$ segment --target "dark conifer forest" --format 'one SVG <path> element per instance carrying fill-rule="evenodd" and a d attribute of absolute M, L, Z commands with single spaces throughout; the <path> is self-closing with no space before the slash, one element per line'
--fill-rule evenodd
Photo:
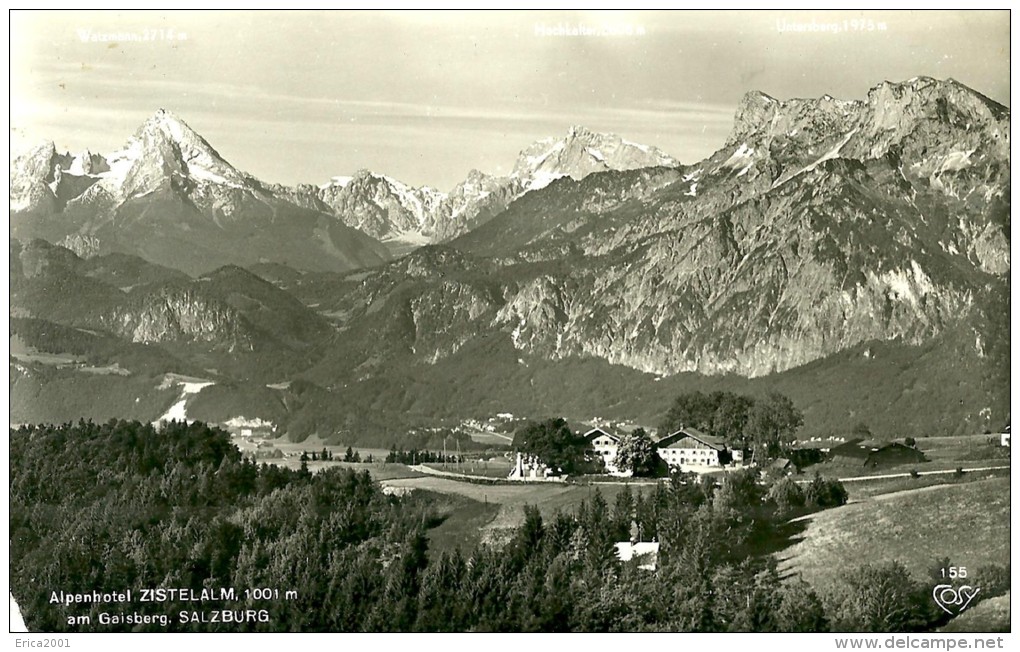
<path fill-rule="evenodd" d="M 32 631 L 425 631 L 921 631 L 944 622 L 927 597 L 931 590 L 910 577 L 903 566 L 892 561 L 851 570 L 840 584 L 820 595 L 798 577 L 781 577 L 772 554 L 791 533 L 790 517 L 842 504 L 847 496 L 839 482 L 820 479 L 802 486 L 787 479 L 765 485 L 752 470 L 732 473 L 719 485 L 679 473 L 647 492 L 622 492 L 610 506 L 597 490 L 572 510 L 545 517 L 533 506 L 504 542 L 471 549 L 429 550 L 429 530 L 440 522 L 431 494 L 420 490 L 405 496 L 386 496 L 368 473 L 335 467 L 314 474 L 245 461 L 224 431 L 198 423 L 171 422 L 158 431 L 148 424 L 116 420 L 104 423 L 25 426 L 10 432 L 11 588 Z M 199 603 L 174 600 L 140 602 L 144 588 L 235 590 L 233 599 Z M 636 534 L 638 539 L 661 543 L 656 570 L 643 569 L 640 561 L 619 562 L 613 545 Z M 113 593 L 133 590 L 133 604 L 52 603 L 53 593 Z M 99 613 L 113 611 L 167 617 L 166 623 L 99 624 Z M 180 614 L 215 611 L 263 613 L 259 618 L 204 623 Z M 1008 588 L 1008 569 L 997 569 L 1005 580 L 981 593 L 984 599 Z M 71 624 L 77 616 L 89 616 L 91 625 Z"/>

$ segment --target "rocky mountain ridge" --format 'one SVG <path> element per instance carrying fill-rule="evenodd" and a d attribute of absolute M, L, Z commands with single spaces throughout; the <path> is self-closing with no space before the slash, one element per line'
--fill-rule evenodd
<path fill-rule="evenodd" d="M 204 139 L 171 112 L 160 110 L 141 126 L 122 149 L 106 157 L 91 154 L 59 155 L 49 142 L 16 158 L 11 167 L 11 237 L 28 240 L 36 238 L 65 243 L 83 254 L 122 252 L 197 275 L 227 264 L 247 265 L 259 262 L 289 263 L 311 269 L 340 271 L 384 262 L 390 255 L 383 244 L 353 228 L 347 227 L 316 206 L 303 206 L 230 165 Z"/>
<path fill-rule="evenodd" d="M 547 358 L 592 357 L 663 376 L 687 372 L 758 377 L 781 372 L 871 341 L 893 341 L 914 347 L 972 320 L 983 325 L 999 309 L 1009 272 L 1009 211 L 1008 111 L 957 83 L 922 79 L 876 87 L 867 101 L 778 101 L 756 93 L 744 98 L 727 145 L 708 159 L 690 166 L 617 172 L 560 182 L 523 197 L 491 221 L 450 242 L 452 247 L 496 261 L 499 291 L 478 294 L 477 285 L 457 286 L 459 275 L 439 258 L 435 286 L 416 290 L 414 303 L 404 305 L 414 325 L 437 322 L 429 307 L 438 304 L 451 323 L 486 321 L 523 352 Z M 375 305 L 407 275 L 372 274 L 362 283 Z M 436 360 L 463 346 L 468 328 L 457 337 L 435 347 L 411 344 L 424 359 Z M 989 336 L 969 325 L 973 354 L 982 355 Z M 356 307 L 336 305 L 345 314 L 357 314 Z M 342 300 L 368 304 L 355 293 Z"/>
<path fill-rule="evenodd" d="M 72 244 L 84 238 L 96 238 L 96 222 L 119 213 L 127 204 L 174 195 L 193 205 L 219 227 L 244 226 L 237 221 L 276 220 L 282 206 L 334 217 L 336 222 L 384 243 L 392 254 L 401 254 L 423 244 L 448 240 L 489 220 L 526 192 L 541 189 L 559 177 L 578 179 L 596 172 L 680 164 L 654 147 L 632 143 L 612 134 L 599 134 L 579 126 L 572 126 L 565 137 L 540 140 L 522 151 L 510 175 L 501 178 L 474 170 L 447 194 L 429 187 L 414 188 L 388 176 L 363 169 L 348 177 L 335 177 L 321 185 L 304 184 L 294 187 L 264 183 L 230 165 L 207 141 L 174 114 L 161 108 L 138 129 L 124 148 L 105 157 L 87 151 L 77 155 L 58 153 L 53 143 L 45 143 L 14 159 L 11 170 L 11 209 L 12 213 L 83 216 L 81 228 L 62 235 Z M 29 230 L 27 237 L 50 235 Z M 361 242 L 360 249 L 379 249 Z"/>
<path fill-rule="evenodd" d="M 170 280 L 147 302 L 124 302 L 120 283 L 132 265 L 104 258 L 103 287 L 88 272 L 19 286 L 15 307 L 22 317 L 74 322 L 73 297 L 88 296 L 115 319 L 80 325 L 185 350 L 203 368 L 233 368 L 265 385 L 296 379 L 315 384 L 320 407 L 351 401 L 366 413 L 459 414 L 475 404 L 526 411 L 559 404 L 621 408 L 633 387 L 665 382 L 789 384 L 792 393 L 810 400 L 829 428 L 870 410 L 897 424 L 894 410 L 909 409 L 917 422 L 938 425 L 920 397 L 957 391 L 964 402 L 944 408 L 952 429 L 986 426 L 1008 415 L 1010 216 L 1009 110 L 956 82 L 922 79 L 880 84 L 864 100 L 781 100 L 749 92 L 736 111 L 733 130 L 719 152 L 688 166 L 654 155 L 655 166 L 594 172 L 615 141 L 594 141 L 576 128 L 569 142 L 553 139 L 525 153 L 510 186 L 478 172 L 468 176 L 461 199 L 496 194 L 493 212 L 465 233 L 445 232 L 425 217 L 451 204 L 433 190 L 426 194 L 367 171 L 316 188 L 244 187 L 337 224 L 329 198 L 382 238 L 415 238 L 416 251 L 391 262 L 345 270 L 318 269 L 272 257 L 251 268 L 282 292 L 276 300 L 242 274 L 224 273 L 216 294 L 173 294 L 181 286 L 196 292 L 202 281 Z M 165 168 L 176 182 L 156 185 L 151 195 L 182 201 L 183 163 L 197 158 L 156 147 L 168 160 L 133 175 L 143 193 Z M 556 372 L 581 369 L 599 377 L 583 381 L 599 388 L 596 397 L 576 397 Z M 223 308 L 224 323 L 195 326 L 188 316 L 208 299 Z M 65 249 L 49 257 L 18 255 L 25 274 L 72 259 Z M 75 233 L 64 242 L 73 251 L 105 255 L 89 231 Z M 115 213 L 121 231 L 147 222 L 155 208 L 146 200 L 147 209 Z M 102 170 L 105 162 L 84 155 L 62 159 L 67 168 Z M 886 406 L 860 384 L 869 377 L 898 399 Z M 56 154 L 48 149 L 25 165 L 43 171 Z M 230 179 L 210 153 L 202 167 Z M 302 336 L 296 325 L 313 319 L 324 325 Z M 184 213 L 195 230 L 210 212 Z M 619 140 L 620 166 L 636 151 Z M 549 179 L 551 170 L 573 167 L 577 173 Z M 843 368 L 853 370 L 854 386 L 838 380 Z M 839 396 L 816 395 L 818 380 Z M 221 214 L 218 229 L 242 222 Z M 301 417 L 323 424 L 317 412 Z M 232 333 L 231 319 L 247 329 Z"/>
<path fill-rule="evenodd" d="M 417 246 L 444 241 L 475 228 L 500 212 L 525 193 L 543 188 L 556 179 L 567 177 L 577 180 L 598 172 L 627 170 L 661 166 L 678 167 L 679 162 L 655 148 L 626 141 L 617 135 L 597 133 L 580 126 L 572 126 L 565 137 L 543 139 L 522 150 L 510 174 L 504 177 L 493 176 L 474 170 L 447 194 L 430 187 L 413 188 L 389 177 L 361 169 L 351 177 L 335 177 L 328 183 L 315 188 L 303 186 L 304 193 L 311 192 L 343 222 L 385 242 Z"/>

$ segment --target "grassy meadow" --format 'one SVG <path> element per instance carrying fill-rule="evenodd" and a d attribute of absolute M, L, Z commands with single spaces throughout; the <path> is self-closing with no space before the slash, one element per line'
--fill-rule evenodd
<path fill-rule="evenodd" d="M 788 575 L 799 574 L 818 589 L 833 581 L 845 570 L 859 565 L 895 560 L 903 563 L 915 577 L 923 580 L 939 558 L 948 557 L 953 565 L 975 569 L 986 564 L 1005 564 L 1009 562 L 1010 526 L 1009 477 L 994 477 L 963 483 L 929 486 L 873 496 L 844 506 L 805 517 L 806 529 L 795 538 L 794 545 L 778 554 L 781 569 Z"/>

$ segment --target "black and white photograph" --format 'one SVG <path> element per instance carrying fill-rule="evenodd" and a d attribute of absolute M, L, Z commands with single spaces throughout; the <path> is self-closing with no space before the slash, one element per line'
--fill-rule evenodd
<path fill-rule="evenodd" d="M 676 638 L 506 638 L 501 645 L 648 645 L 679 650 L 735 645 L 782 649 L 1009 649 L 1011 639 L 1011 355 L 1010 10 L 994 9 L 345 9 L 149 10 L 115 9 L 10 10 L 8 585 L 11 647 L 200 645 L 208 634 L 286 633 L 298 645 L 306 634 L 454 634 L 389 640 L 383 651 L 445 642 L 477 649 L 476 633 L 675 633 Z"/>

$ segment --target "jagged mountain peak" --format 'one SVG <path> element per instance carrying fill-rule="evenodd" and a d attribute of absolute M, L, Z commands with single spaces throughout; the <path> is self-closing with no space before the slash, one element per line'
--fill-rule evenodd
<path fill-rule="evenodd" d="M 35 210 L 46 212 L 56 210 L 58 203 L 54 182 L 59 170 L 60 157 L 53 141 L 45 141 L 11 152 L 10 177 L 10 210 L 14 212 Z"/>
<path fill-rule="evenodd" d="M 628 141 L 615 134 L 597 132 L 576 123 L 561 137 L 550 137 L 535 142 L 522 151 L 510 176 L 493 176 L 474 169 L 447 194 L 427 186 L 414 187 L 388 176 L 366 169 L 359 169 L 349 176 L 335 177 L 318 187 L 315 196 L 345 223 L 388 243 L 395 252 L 403 253 L 410 247 L 445 241 L 467 231 L 497 214 L 526 192 L 543 188 L 556 179 L 568 176 L 578 181 L 591 173 L 661 166 L 677 167 L 681 164 L 656 148 Z"/>
<path fill-rule="evenodd" d="M 426 194 L 437 193 L 435 189 L 428 186 L 423 186 L 416 188 L 404 182 L 384 174 L 378 173 L 366 168 L 356 170 L 350 177 L 334 177 L 331 179 L 335 182 L 330 185 L 345 187 L 349 185 L 368 184 L 381 184 L 396 192 L 407 193 L 405 192 Z"/>
<path fill-rule="evenodd" d="M 216 150 L 199 134 L 182 119 L 171 111 L 160 108 L 139 127 L 132 138 L 147 144 L 153 142 L 168 141 L 175 144 L 185 158 L 206 157 L 224 162 Z"/>
<path fill-rule="evenodd" d="M 664 166 L 677 167 L 680 163 L 657 148 L 628 141 L 616 134 L 595 132 L 581 125 L 570 126 L 564 138 L 548 138 L 537 141 L 522 151 L 510 176 L 521 180 L 526 190 L 540 189 L 558 178 L 569 177 L 578 180 L 592 173 L 613 170 L 621 171 L 649 167 Z"/>
<path fill-rule="evenodd" d="M 11 169 L 11 212 L 25 216 L 12 221 L 11 232 L 18 237 L 42 236 L 55 242 L 87 241 L 89 250 L 103 252 L 118 250 L 136 253 L 150 260 L 194 272 L 203 271 L 218 263 L 297 262 L 308 268 L 337 270 L 379 262 L 389 256 L 381 243 L 332 219 L 327 208 L 314 196 L 315 188 L 299 191 L 264 184 L 230 164 L 202 136 L 172 111 L 161 109 L 147 117 L 121 149 L 105 157 L 86 152 L 76 155 L 57 153 L 51 143 Z M 59 216 L 61 220 L 39 219 L 31 216 Z"/>
<path fill-rule="evenodd" d="M 12 149 L 10 175 L 13 180 L 17 174 L 33 176 L 45 177 L 52 172 L 53 160 L 57 155 L 54 141 L 42 141 L 20 149 L 16 151 Z"/>
<path fill-rule="evenodd" d="M 473 168 L 469 172 L 466 177 L 464 182 L 460 183 L 477 183 L 490 177 L 490 175 L 484 173 L 477 169 Z"/>
<path fill-rule="evenodd" d="M 818 98 L 796 98 L 781 100 L 760 91 L 751 91 L 744 94 L 736 109 L 733 127 L 725 145 L 730 146 L 756 141 L 769 140 L 782 129 L 784 133 L 795 135 L 801 130 L 791 124 L 800 123 L 813 129 L 833 127 L 837 130 L 864 103 L 854 100 L 841 100 L 826 94 Z"/>
<path fill-rule="evenodd" d="M 846 134 L 855 129 L 860 136 L 875 137 L 883 146 L 873 148 L 873 156 L 883 155 L 888 145 L 911 133 L 919 122 L 935 120 L 947 123 L 954 121 L 971 131 L 984 127 L 1003 131 L 1007 138 L 1009 109 L 953 79 L 941 80 L 924 75 L 900 82 L 885 81 L 870 89 L 865 100 L 836 99 L 827 93 L 818 98 L 796 98 L 780 100 L 759 91 L 747 92 L 738 104 L 727 146 L 734 146 L 744 143 L 762 148 L 777 138 L 795 137 L 799 134 L 827 137 Z"/>
<path fill-rule="evenodd" d="M 140 126 L 123 151 L 111 156 L 111 169 L 116 159 L 127 169 L 124 176 L 124 192 L 129 195 L 150 191 L 164 183 L 176 174 L 199 183 L 210 183 L 233 187 L 245 187 L 250 183 L 250 179 L 231 165 L 199 134 L 173 112 L 161 108 Z"/>
<path fill-rule="evenodd" d="M 576 124 L 578 125 L 573 125 L 569 128 L 567 136 L 569 138 L 589 138 L 595 136 L 596 134 L 583 125 Z"/>
<path fill-rule="evenodd" d="M 165 127 L 174 130 L 185 130 L 197 135 L 178 115 L 171 111 L 164 108 L 159 108 L 143 123 L 143 127 L 147 125 L 161 128 Z"/>
<path fill-rule="evenodd" d="M 916 77 L 903 82 L 884 82 L 869 90 L 867 102 L 870 106 L 885 109 L 892 109 L 919 115 L 933 116 L 940 120 L 945 121 L 949 119 L 951 111 L 965 119 L 977 120 L 981 122 L 998 122 L 1009 116 L 1009 109 L 954 79 L 940 80 L 929 77 Z"/>
<path fill-rule="evenodd" d="M 352 180 L 359 181 L 369 179 L 383 179 L 382 175 L 377 174 L 368 168 L 360 168 L 351 175 Z"/>
<path fill-rule="evenodd" d="M 385 241 L 400 240 L 416 245 L 423 244 L 435 230 L 434 224 L 436 208 L 445 198 L 444 194 L 427 186 L 416 188 L 391 177 L 363 168 L 356 171 L 350 176 L 333 177 L 329 182 L 318 187 L 316 191 L 317 200 L 327 207 L 346 224 Z"/>

